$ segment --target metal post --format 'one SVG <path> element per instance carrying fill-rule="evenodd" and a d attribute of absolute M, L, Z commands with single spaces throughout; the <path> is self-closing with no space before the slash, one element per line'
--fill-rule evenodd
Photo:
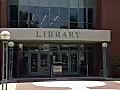
<path fill-rule="evenodd" d="M 8 78 L 8 42 L 6 42 L 6 90 L 7 90 L 7 84 L 8 80 L 7 82 Z"/>
<path fill-rule="evenodd" d="M 103 77 L 106 78 L 107 78 L 107 47 L 103 47 Z"/>
<path fill-rule="evenodd" d="M 4 47 L 4 40 L 3 43 L 3 54 L 2 67 L 2 90 L 4 89 L 4 52 L 5 54 Z"/>
<path fill-rule="evenodd" d="M 13 48 L 11 46 L 10 48 L 9 51 L 10 49 L 9 56 L 9 60 L 10 58 L 9 63 L 9 70 L 8 68 L 9 72 L 9 79 L 13 78 L 12 77 L 12 73 L 13 61 Z"/>
<path fill-rule="evenodd" d="M 4 81 L 5 81 L 5 90 L 7 90 L 7 79 L 8 79 L 8 42 L 7 41 L 3 41 L 2 90 L 4 90 Z M 4 68 L 5 68 L 4 66 L 5 66 L 5 63 L 4 62 L 6 61 L 6 73 Z M 4 73 L 6 74 L 4 75 Z M 6 75 L 6 76 L 5 76 Z"/>
<path fill-rule="evenodd" d="M 10 38 L 10 33 L 7 31 L 2 31 L 0 34 L 0 36 L 3 41 L 3 59 L 2 72 L 2 90 L 4 89 L 4 81 L 4 79 L 6 84 L 5 85 L 6 85 L 6 89 L 4 90 L 7 90 L 7 86 L 8 72 L 8 41 Z M 5 77 L 4 73 L 5 71 L 4 67 L 5 63 L 4 63 L 6 60 L 6 74 L 5 72 L 6 76 L 5 78 L 4 75 Z"/>
<path fill-rule="evenodd" d="M 88 67 L 88 49 L 86 52 L 86 64 L 87 74 L 87 78 L 88 76 L 88 72 L 89 74 Z"/>

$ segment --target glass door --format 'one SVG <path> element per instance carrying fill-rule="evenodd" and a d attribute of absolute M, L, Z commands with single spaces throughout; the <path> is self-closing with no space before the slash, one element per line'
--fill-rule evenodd
<path fill-rule="evenodd" d="M 67 50 L 61 50 L 60 54 L 62 63 L 62 69 L 63 75 L 69 75 L 70 74 L 70 70 L 69 57 L 69 51 Z"/>
<path fill-rule="evenodd" d="M 28 63 L 29 66 L 28 69 L 29 74 L 34 74 L 38 73 L 38 63 L 39 55 L 39 51 L 35 51 L 31 50 L 30 49 L 29 54 L 28 60 L 29 58 Z"/>
<path fill-rule="evenodd" d="M 28 66 L 29 64 L 28 69 L 29 67 L 28 71 L 29 69 L 29 75 L 40 75 L 38 76 L 44 75 L 42 76 L 47 75 L 49 75 L 49 70 L 50 72 L 49 65 L 50 65 L 49 60 L 49 53 L 47 52 L 41 52 L 40 50 L 36 51 L 34 50 L 30 50 L 29 53 L 29 58 L 28 56 L 29 61 L 28 59 L 29 63 Z"/>
<path fill-rule="evenodd" d="M 79 68 L 78 55 L 78 51 L 76 50 L 72 50 L 70 53 L 70 70 L 71 74 L 76 74 L 76 76 L 79 72 Z"/>
<path fill-rule="evenodd" d="M 47 52 L 40 52 L 40 59 L 38 60 L 39 62 L 39 74 L 42 75 L 49 75 L 50 67 L 49 69 L 50 65 L 49 58 L 49 53 Z"/>

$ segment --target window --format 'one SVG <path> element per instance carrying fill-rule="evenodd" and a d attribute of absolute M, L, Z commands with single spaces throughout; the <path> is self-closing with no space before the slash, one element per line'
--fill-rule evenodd
<path fill-rule="evenodd" d="M 78 28 L 78 18 L 77 9 L 73 8 L 71 8 L 70 11 L 70 28 L 73 29 Z"/>
<path fill-rule="evenodd" d="M 56 28 L 54 27 L 59 28 L 59 22 L 58 24 L 59 20 L 60 16 L 59 17 L 60 9 L 58 8 L 50 8 L 50 25 L 49 23 L 50 27 L 52 27 Z"/>
<path fill-rule="evenodd" d="M 93 8 L 88 8 L 88 27 L 89 29 L 93 28 Z"/>
<path fill-rule="evenodd" d="M 30 7 L 30 13 L 32 14 L 32 18 L 30 19 L 31 21 L 31 25 L 29 26 L 33 25 L 37 27 L 46 28 L 50 27 L 49 26 L 49 8 L 41 7 Z"/>
<path fill-rule="evenodd" d="M 95 28 L 93 27 L 95 22 L 94 23 L 95 13 L 95 0 L 33 0 L 20 0 L 19 3 L 19 9 L 18 8 L 16 5 L 11 5 L 10 8 L 9 26 L 12 27 L 18 27 L 18 26 L 22 28 L 42 28 L 62 28 L 79 29 L 83 28 L 82 29 L 90 28 L 89 29 Z M 18 14 L 18 9 L 19 11 L 19 13 Z M 15 0 L 11 0 L 13 1 Z M 12 2 L 10 3 L 12 4 Z"/>
<path fill-rule="evenodd" d="M 77 27 L 82 28 L 84 28 L 82 29 L 86 28 L 86 18 L 87 20 L 86 15 L 86 8 L 80 8 L 79 11 L 78 15 L 79 14 L 78 18 L 79 16 L 78 21 L 79 19 L 79 26 Z"/>
<path fill-rule="evenodd" d="M 78 8 L 78 0 L 70 0 L 70 8 Z"/>
<path fill-rule="evenodd" d="M 69 19 L 69 13 L 68 15 L 69 11 L 68 13 L 68 8 L 60 8 L 60 20 L 59 18 L 60 22 L 68 22 L 69 21 L 68 17 Z"/>
<path fill-rule="evenodd" d="M 16 28 L 18 24 L 18 7 L 15 5 L 10 5 L 9 8 L 9 27 L 14 28 Z"/>

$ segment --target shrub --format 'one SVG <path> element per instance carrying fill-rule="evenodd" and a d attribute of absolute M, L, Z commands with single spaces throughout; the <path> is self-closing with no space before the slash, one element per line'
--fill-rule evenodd
<path fill-rule="evenodd" d="M 120 58 L 117 58 L 113 59 L 111 69 L 112 67 L 112 75 L 115 77 L 120 77 Z"/>

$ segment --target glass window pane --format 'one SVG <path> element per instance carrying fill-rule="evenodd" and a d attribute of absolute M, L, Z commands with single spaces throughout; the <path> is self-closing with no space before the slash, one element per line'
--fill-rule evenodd
<path fill-rule="evenodd" d="M 29 0 L 29 1 L 30 4 L 27 5 L 31 6 L 41 6 L 48 7 L 48 1 L 50 0 Z"/>
<path fill-rule="evenodd" d="M 79 8 L 85 8 L 85 0 L 79 0 Z"/>
<path fill-rule="evenodd" d="M 19 27 L 22 28 L 28 28 L 28 24 L 25 22 L 19 22 Z"/>
<path fill-rule="evenodd" d="M 39 20 L 40 22 L 39 27 L 49 27 L 49 8 L 41 7 L 39 9 Z"/>
<path fill-rule="evenodd" d="M 49 27 L 49 8 L 39 7 L 30 7 L 30 12 L 28 13 L 32 14 L 30 16 L 30 22 L 32 25 L 32 27 Z"/>
<path fill-rule="evenodd" d="M 68 14 L 68 8 L 60 8 L 60 21 L 63 22 L 61 21 L 68 22 L 69 15 Z"/>
<path fill-rule="evenodd" d="M 68 4 L 69 0 L 20 0 L 19 3 L 20 6 L 37 6 L 50 7 L 68 7 L 69 6 L 69 2 Z"/>
<path fill-rule="evenodd" d="M 70 22 L 77 22 L 78 17 L 77 14 L 77 9 L 71 8 L 70 11 Z"/>
<path fill-rule="evenodd" d="M 50 24 L 50 28 L 60 28 L 60 23 L 55 22 L 51 22 Z"/>
<path fill-rule="evenodd" d="M 50 8 L 50 21 L 58 21 L 59 19 L 59 15 L 60 9 L 58 8 Z"/>
<path fill-rule="evenodd" d="M 17 28 L 18 23 L 16 22 L 9 22 L 9 27 L 12 28 Z"/>
<path fill-rule="evenodd" d="M 78 28 L 81 29 L 86 29 L 86 23 L 79 23 Z"/>
<path fill-rule="evenodd" d="M 8 0 L 8 4 L 11 5 L 17 5 L 18 4 L 18 0 Z"/>
<path fill-rule="evenodd" d="M 69 5 L 68 1 L 70 0 L 48 0 L 48 3 L 49 7 L 68 7 Z"/>
<path fill-rule="evenodd" d="M 39 23 L 38 27 L 45 28 L 49 28 L 49 22 L 48 21 L 46 22 L 40 22 L 40 25 Z"/>
<path fill-rule="evenodd" d="M 70 0 L 70 8 L 78 8 L 78 0 Z"/>
<path fill-rule="evenodd" d="M 77 29 L 78 27 L 78 23 L 70 23 L 70 29 Z"/>
<path fill-rule="evenodd" d="M 29 6 L 30 4 L 29 0 L 19 0 L 19 5 L 22 6 Z"/>
<path fill-rule="evenodd" d="M 69 6 L 69 0 L 58 0 L 58 7 L 64 7 L 68 8 Z"/>
<path fill-rule="evenodd" d="M 58 22 L 59 22 L 59 18 L 60 18 L 59 14 L 60 10 L 59 8 L 50 8 L 50 25 L 48 26 L 53 27 L 57 21 Z M 57 26 L 58 26 L 58 25 L 57 24 Z"/>
<path fill-rule="evenodd" d="M 20 7 L 19 15 L 20 17 L 19 16 L 20 21 L 27 21 L 28 20 L 29 8 L 30 7 Z"/>
<path fill-rule="evenodd" d="M 48 1 L 49 7 L 58 7 L 59 3 L 57 2 L 60 0 L 50 0 Z"/>
<path fill-rule="evenodd" d="M 93 23 L 93 8 L 88 8 L 88 23 Z"/>
<path fill-rule="evenodd" d="M 68 29 L 68 22 L 60 22 L 60 28 L 63 28 Z"/>
<path fill-rule="evenodd" d="M 85 0 L 85 7 L 88 8 L 95 8 L 96 6 L 96 0 Z"/>
<path fill-rule="evenodd" d="M 79 22 L 81 23 L 85 23 L 86 21 L 86 8 L 80 8 L 79 11 Z"/>
<path fill-rule="evenodd" d="M 93 29 L 93 24 L 88 24 L 88 28 L 90 29 Z"/>
<path fill-rule="evenodd" d="M 18 19 L 18 7 L 15 5 L 11 5 L 10 8 L 10 12 L 9 10 L 10 16 L 9 20 L 12 21 L 17 21 Z"/>

